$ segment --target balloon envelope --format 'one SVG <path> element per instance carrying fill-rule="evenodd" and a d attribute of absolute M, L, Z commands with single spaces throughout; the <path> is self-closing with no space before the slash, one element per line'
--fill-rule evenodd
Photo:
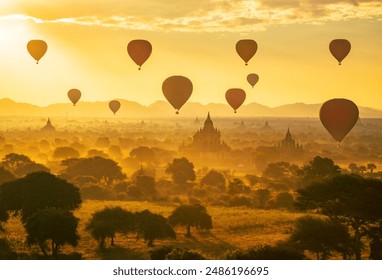
<path fill-rule="evenodd" d="M 347 55 L 348 55 L 351 49 L 351 44 L 348 40 L 344 39 L 334 39 L 336 40 L 332 40 L 329 45 L 329 49 L 332 55 L 336 58 L 339 63 L 340 66 L 342 61 Z"/>
<path fill-rule="evenodd" d="M 248 75 L 247 78 L 248 83 L 252 86 L 252 88 L 255 86 L 259 79 L 259 76 L 256 74 L 252 73 Z"/>
<path fill-rule="evenodd" d="M 227 101 L 229 105 L 233 108 L 235 113 L 236 113 L 236 111 L 244 102 L 246 98 L 246 94 L 244 90 L 237 88 L 228 89 L 225 95 Z"/>
<path fill-rule="evenodd" d="M 345 99 L 332 99 L 325 102 L 322 106 L 320 110 L 320 119 L 323 125 L 336 141 L 341 142 L 345 137 L 351 130 L 357 122 L 359 118 L 359 111 L 357 105 L 353 102 L 349 100 Z"/>
<path fill-rule="evenodd" d="M 236 51 L 240 57 L 244 60 L 246 66 L 247 65 L 248 65 L 249 60 L 254 56 L 257 51 L 258 46 L 256 42 L 254 40 L 250 39 L 242 39 L 244 40 L 239 40 L 236 44 Z"/>
<path fill-rule="evenodd" d="M 178 114 L 181 107 L 185 104 L 192 94 L 193 88 L 192 82 L 187 78 L 183 76 L 171 76 L 164 81 L 162 85 L 162 90 L 165 97 L 168 101 L 177 111 L 176 113 Z"/>
<path fill-rule="evenodd" d="M 133 40 L 128 43 L 127 49 L 128 53 L 131 58 L 139 67 L 140 70 L 142 68 L 141 67 L 150 56 L 152 52 L 152 46 L 150 42 L 146 40 L 143 40 L 139 39 L 137 40 Z"/>
<path fill-rule="evenodd" d="M 27 43 L 27 49 L 30 55 L 35 59 L 37 64 L 38 64 L 39 60 L 44 56 L 47 50 L 47 46 L 48 47 L 46 42 L 42 40 L 32 40 Z"/>
<path fill-rule="evenodd" d="M 68 96 L 69 98 L 73 104 L 74 107 L 79 100 L 81 96 L 81 94 L 80 90 L 76 89 L 72 89 L 68 91 Z"/>
<path fill-rule="evenodd" d="M 115 100 L 113 100 L 109 102 L 109 107 L 111 111 L 115 114 L 116 114 L 116 112 L 120 109 L 121 105 L 119 101 Z"/>

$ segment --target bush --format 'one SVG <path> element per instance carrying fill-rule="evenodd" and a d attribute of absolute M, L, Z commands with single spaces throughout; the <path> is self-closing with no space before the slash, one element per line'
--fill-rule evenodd
<path fill-rule="evenodd" d="M 15 260 L 17 259 L 17 255 L 16 253 L 7 239 L 3 238 L 0 238 L 0 260 Z"/>
<path fill-rule="evenodd" d="M 253 201 L 252 197 L 245 195 L 233 195 L 229 200 L 228 204 L 232 207 L 241 206 L 252 207 L 253 205 Z"/>
<path fill-rule="evenodd" d="M 228 251 L 225 255 L 225 259 L 232 260 L 304 260 L 304 254 L 300 251 L 298 251 L 285 245 L 279 245 L 273 246 L 267 245 L 265 246 L 259 246 L 254 248 L 250 248 L 246 250 L 242 250 L 238 249 L 233 251 Z"/>
<path fill-rule="evenodd" d="M 165 260 L 167 256 L 174 248 L 173 246 L 163 246 L 154 249 L 150 251 L 150 259 L 153 260 Z"/>
<path fill-rule="evenodd" d="M 171 252 L 167 254 L 166 259 L 171 260 L 206 260 L 206 259 L 200 252 L 195 250 L 191 250 L 180 248 L 174 248 Z"/>
<path fill-rule="evenodd" d="M 81 188 L 80 191 L 82 199 L 99 200 L 111 200 L 115 199 L 114 193 L 109 189 L 93 184 L 89 185 L 91 186 L 86 186 Z"/>

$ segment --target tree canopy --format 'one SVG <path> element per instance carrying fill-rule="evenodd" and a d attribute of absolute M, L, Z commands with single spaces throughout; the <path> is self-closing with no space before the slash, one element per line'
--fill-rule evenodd
<path fill-rule="evenodd" d="M 179 184 L 183 184 L 187 182 L 188 181 L 195 181 L 196 177 L 193 163 L 188 160 L 187 158 L 183 157 L 178 159 L 174 159 L 172 163 L 168 165 L 167 170 L 166 168 L 166 173 L 171 174 L 173 179 L 175 183 Z"/>

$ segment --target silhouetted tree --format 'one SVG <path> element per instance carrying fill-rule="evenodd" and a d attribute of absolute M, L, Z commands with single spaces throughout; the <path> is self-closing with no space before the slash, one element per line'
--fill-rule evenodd
<path fill-rule="evenodd" d="M 136 159 L 141 163 L 145 162 L 148 163 L 152 163 L 156 161 L 155 156 L 155 152 L 150 148 L 146 146 L 141 146 L 131 150 L 129 156 Z"/>
<path fill-rule="evenodd" d="M 88 151 L 87 156 L 88 158 L 99 157 L 106 159 L 109 159 L 109 155 L 104 152 L 104 151 L 96 149 L 91 149 L 89 150 Z"/>
<path fill-rule="evenodd" d="M 200 183 L 201 185 L 205 185 L 216 186 L 223 189 L 225 188 L 225 178 L 223 174 L 213 169 L 212 169 L 201 179 Z"/>
<path fill-rule="evenodd" d="M 296 165 L 291 165 L 290 163 L 286 162 L 278 162 L 274 163 L 270 163 L 266 168 L 263 173 L 263 176 L 268 178 L 275 179 L 279 179 L 283 177 L 290 177 L 295 175 L 298 168 Z"/>
<path fill-rule="evenodd" d="M 377 168 L 375 164 L 374 163 L 370 163 L 368 164 L 367 165 L 367 169 L 370 169 L 370 172 L 373 173 L 374 169 L 376 169 Z"/>
<path fill-rule="evenodd" d="M 31 173 L 38 172 L 50 172 L 49 168 L 41 164 L 33 162 L 22 165 L 14 171 L 14 174 L 18 177 L 23 177 Z"/>
<path fill-rule="evenodd" d="M 195 181 L 196 177 L 193 163 L 192 163 L 186 158 L 185 157 L 178 159 L 174 159 L 172 163 L 168 165 L 166 169 L 166 173 L 171 174 L 173 179 L 175 183 L 179 184 L 183 184 L 187 182 L 188 181 Z"/>
<path fill-rule="evenodd" d="M 122 172 L 121 167 L 114 161 L 110 159 L 106 159 L 101 157 L 94 157 L 92 158 L 83 158 L 75 160 L 71 159 L 66 160 L 62 161 L 62 165 L 66 166 L 66 170 L 63 170 L 62 175 L 66 178 L 74 178 L 78 176 L 91 176 L 99 180 L 103 180 L 108 186 L 112 185 L 115 180 L 121 180 L 125 178 L 125 176 Z"/>
<path fill-rule="evenodd" d="M 310 251 L 316 254 L 316 259 L 326 259 L 331 256 L 332 252 L 336 251 L 344 255 L 350 255 L 352 251 L 351 248 L 351 239 L 346 226 L 334 220 L 322 220 L 324 219 L 309 216 L 305 216 L 296 220 L 295 228 L 290 237 L 290 242 L 297 245 L 301 249 Z"/>
<path fill-rule="evenodd" d="M 114 240 L 117 233 L 127 233 L 135 229 L 136 225 L 136 220 L 134 214 L 120 207 L 107 207 L 102 210 L 93 213 L 91 218 L 86 227 L 86 230 L 90 232 L 91 234 L 99 243 L 100 248 L 104 247 L 106 238 L 110 238 L 110 245 L 114 247 Z"/>
<path fill-rule="evenodd" d="M 365 174 L 363 173 L 366 172 L 367 169 L 366 166 L 362 166 L 364 165 L 360 166 L 359 167 L 359 172 L 361 172 L 361 174 Z"/>
<path fill-rule="evenodd" d="M 169 222 L 174 226 L 185 226 L 187 230 L 186 236 L 189 237 L 191 236 L 191 227 L 194 227 L 198 229 L 204 229 L 208 230 L 212 228 L 212 220 L 205 207 L 199 204 L 195 204 L 193 205 L 183 205 L 179 206 L 173 211 L 169 217 Z"/>
<path fill-rule="evenodd" d="M 98 137 L 95 143 L 96 146 L 100 148 L 105 148 L 110 146 L 110 139 L 107 137 Z"/>
<path fill-rule="evenodd" d="M 80 157 L 80 155 L 78 151 L 71 147 L 59 147 L 55 149 L 53 153 L 53 158 L 56 159 L 60 160 L 70 158 L 76 158 Z"/>
<path fill-rule="evenodd" d="M 290 193 L 286 192 L 281 192 L 277 194 L 273 202 L 272 208 L 277 208 L 292 209 L 294 206 L 295 202 L 293 197 Z"/>
<path fill-rule="evenodd" d="M 6 182 L 12 181 L 16 179 L 16 177 L 9 171 L 4 168 L 5 167 L 0 166 L 0 185 Z"/>
<path fill-rule="evenodd" d="M 268 245 L 264 246 L 260 246 L 252 248 L 245 250 L 235 249 L 237 250 L 230 251 L 225 254 L 225 258 L 229 260 L 303 260 L 305 257 L 303 252 L 285 245 L 277 245 L 273 246 Z"/>
<path fill-rule="evenodd" d="M 27 156 L 22 154 L 10 153 L 11 154 L 7 154 L 2 160 L 2 166 L 6 169 L 12 172 L 12 173 L 17 169 L 22 166 L 26 164 L 32 163 L 32 160 Z"/>
<path fill-rule="evenodd" d="M 169 223 L 167 219 L 160 215 L 152 213 L 148 210 L 144 210 L 144 211 L 136 213 L 138 231 L 137 238 L 143 238 L 147 243 L 147 247 L 154 247 L 154 241 L 158 239 L 176 239 L 176 234 L 172 227 Z"/>
<path fill-rule="evenodd" d="M 255 197 L 257 198 L 258 206 L 259 208 L 264 209 L 266 207 L 267 203 L 271 196 L 271 192 L 267 189 L 259 189 L 255 191 Z"/>
<path fill-rule="evenodd" d="M 371 229 L 382 220 L 382 181 L 373 179 L 366 179 L 356 175 L 338 175 L 319 183 L 313 183 L 307 186 L 303 189 L 298 189 L 297 206 L 302 210 L 313 209 L 320 212 L 333 220 L 337 220 L 349 226 L 352 230 L 354 246 L 354 251 L 357 259 L 361 258 L 362 243 L 361 239 L 366 236 Z"/>
<path fill-rule="evenodd" d="M 232 195 L 236 194 L 245 193 L 249 193 L 250 191 L 250 187 L 244 184 L 244 183 L 241 179 L 237 178 L 233 178 L 233 179 L 229 181 L 228 188 L 228 193 Z"/>
<path fill-rule="evenodd" d="M 21 213 L 22 220 L 25 222 L 29 216 L 33 214 L 39 210 L 51 207 L 67 210 L 73 210 L 79 207 L 81 203 L 81 199 L 78 188 L 71 184 L 49 173 L 43 172 L 35 172 L 14 181 L 4 183 L 0 188 L 0 204 L 8 211 L 10 211 L 16 214 Z"/>
<path fill-rule="evenodd" d="M 0 238 L 0 260 L 16 260 L 17 258 L 17 254 L 8 240 L 4 238 Z"/>
<path fill-rule="evenodd" d="M 359 169 L 356 163 L 350 163 L 348 167 L 350 169 L 351 173 L 354 173 L 355 174 L 359 172 Z"/>
<path fill-rule="evenodd" d="M 206 257 L 201 254 L 201 252 L 195 250 L 191 250 L 183 248 L 174 248 L 172 251 L 167 254 L 165 259 L 170 260 L 206 260 Z"/>
<path fill-rule="evenodd" d="M 51 249 L 52 255 L 56 258 L 58 254 L 59 246 L 66 244 L 74 246 L 78 244 L 79 237 L 77 233 L 78 220 L 70 211 L 66 210 L 51 208 L 47 208 L 38 211 L 29 216 L 26 222 L 25 227 L 27 234 L 27 244 L 38 244 L 44 256 L 47 256 L 45 241 L 50 240 L 51 242 Z"/>
<path fill-rule="evenodd" d="M 255 186 L 258 182 L 259 184 L 260 178 L 258 176 L 250 174 L 246 174 L 245 177 L 245 178 L 249 183 L 251 187 Z"/>
<path fill-rule="evenodd" d="M 300 178 L 300 183 L 302 186 L 308 184 L 312 182 L 319 181 L 341 173 L 341 168 L 337 165 L 335 165 L 332 159 L 328 158 L 323 158 L 317 155 L 313 160 L 309 162 L 309 164 L 302 167 L 297 173 Z"/>
<path fill-rule="evenodd" d="M 135 185 L 137 186 L 144 196 L 149 198 L 153 199 L 157 194 L 155 187 L 155 180 L 153 177 L 149 176 L 143 176 L 137 176 L 135 181 Z"/>

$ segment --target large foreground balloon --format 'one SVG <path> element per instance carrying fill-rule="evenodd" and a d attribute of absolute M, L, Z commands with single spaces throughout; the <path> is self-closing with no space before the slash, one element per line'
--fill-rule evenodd
<path fill-rule="evenodd" d="M 336 40 L 332 40 L 329 45 L 329 49 L 332 55 L 336 58 L 339 63 L 340 66 L 342 61 L 347 55 L 348 55 L 351 49 L 351 44 L 348 40 L 344 39 L 334 39 Z"/>
<path fill-rule="evenodd" d="M 72 89 L 68 91 L 68 96 L 70 100 L 73 104 L 74 107 L 79 100 L 81 96 L 81 94 L 80 90 L 76 89 Z"/>
<path fill-rule="evenodd" d="M 171 76 L 164 81 L 162 85 L 162 90 L 164 95 L 170 104 L 177 110 L 175 114 L 178 114 L 181 107 L 185 104 L 192 94 L 193 88 L 192 82 L 187 78 L 183 76 Z"/>
<path fill-rule="evenodd" d="M 247 78 L 248 83 L 252 86 L 252 88 L 255 86 L 259 79 L 259 76 L 256 74 L 252 73 L 248 75 Z"/>
<path fill-rule="evenodd" d="M 27 43 L 27 49 L 30 55 L 36 60 L 36 64 L 38 64 L 39 60 L 44 56 L 47 50 L 47 46 L 48 47 L 46 42 L 42 40 L 32 40 Z"/>
<path fill-rule="evenodd" d="M 349 100 L 345 99 L 332 99 L 325 102 L 322 106 L 320 110 L 320 119 L 323 125 L 336 141 L 341 142 L 345 137 L 351 130 L 357 122 L 359 118 L 359 111 L 357 105 L 353 102 Z"/>
<path fill-rule="evenodd" d="M 141 67 L 150 56 L 152 52 L 152 46 L 150 42 L 146 40 L 142 40 L 141 39 L 137 40 L 134 40 L 130 41 L 127 47 L 127 51 L 132 60 L 139 66 L 140 71 Z"/>
<path fill-rule="evenodd" d="M 246 98 L 246 94 L 244 90 L 237 88 L 232 88 L 228 90 L 227 91 L 225 95 L 227 101 L 230 106 L 234 109 L 234 113 L 237 113 L 237 111 L 236 111 L 244 102 Z"/>
<path fill-rule="evenodd" d="M 246 66 L 247 65 L 248 65 L 249 60 L 256 54 L 257 50 L 258 47 L 256 42 L 254 40 L 250 39 L 242 39 L 244 40 L 239 40 L 236 44 L 236 50 L 239 56 L 244 60 Z"/>
<path fill-rule="evenodd" d="M 119 110 L 121 106 L 120 102 L 116 100 L 113 100 L 109 102 L 109 106 L 110 110 L 114 113 L 114 116 L 118 110 Z"/>

